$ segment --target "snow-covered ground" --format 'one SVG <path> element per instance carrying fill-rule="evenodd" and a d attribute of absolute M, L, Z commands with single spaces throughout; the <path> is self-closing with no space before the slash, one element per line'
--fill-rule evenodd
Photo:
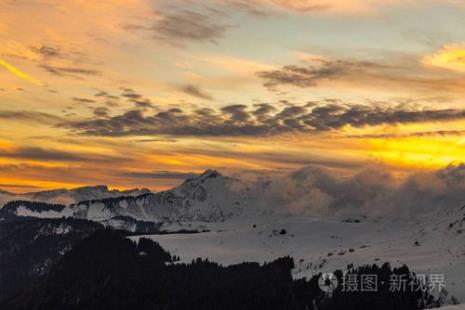
<path fill-rule="evenodd" d="M 295 277 L 309 276 L 320 272 L 331 272 L 338 268 L 344 269 L 349 264 L 357 265 L 389 262 L 394 266 L 405 264 L 418 274 L 444 274 L 446 289 L 461 301 L 465 301 L 465 220 L 465 210 L 458 208 L 448 212 L 439 212 L 405 220 L 391 218 L 377 219 L 361 219 L 360 222 L 335 218 L 297 217 L 293 216 L 281 217 L 264 217 L 260 219 L 235 219 L 219 223 L 189 223 L 168 227 L 173 230 L 182 229 L 207 229 L 211 232 L 195 234 L 150 235 L 145 237 L 155 240 L 172 253 L 180 256 L 181 261 L 188 262 L 197 257 L 206 258 L 225 265 L 250 261 L 263 262 L 287 255 L 293 256 L 297 265 L 293 272 Z M 131 238 L 137 240 L 140 236 Z"/>
<path fill-rule="evenodd" d="M 457 305 L 442 307 L 441 310 L 465 310 L 465 304 L 460 304 L 462 305 Z"/>

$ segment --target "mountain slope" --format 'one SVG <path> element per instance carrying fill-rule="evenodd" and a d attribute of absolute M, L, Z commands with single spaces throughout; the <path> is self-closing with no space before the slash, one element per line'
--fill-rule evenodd
<path fill-rule="evenodd" d="M 173 254 L 178 255 L 182 262 L 188 262 L 197 257 L 207 258 L 212 261 L 227 265 L 248 261 L 266 262 L 287 255 L 296 258 L 296 266 L 293 272 L 295 277 L 308 277 L 320 272 L 327 272 L 340 268 L 345 268 L 349 264 L 360 265 L 387 262 L 397 265 L 406 264 L 420 273 L 428 274 L 444 274 L 446 289 L 461 301 L 465 301 L 465 213 L 464 207 L 448 211 L 440 211 L 406 219 L 389 218 L 373 219 L 349 220 L 345 218 L 287 217 L 278 216 L 274 217 L 247 219 L 237 219 L 222 223 L 201 223 L 202 227 L 210 232 L 188 235 L 176 234 L 153 236 L 144 236 L 159 243 Z M 195 229 L 195 224 L 191 223 L 189 227 Z M 181 229 L 178 224 L 173 230 Z"/>
<path fill-rule="evenodd" d="M 100 199 L 124 196 L 137 196 L 143 194 L 149 193 L 150 191 L 146 189 L 135 189 L 122 191 L 116 190 L 109 190 L 107 186 L 103 185 L 96 186 L 89 186 L 70 189 L 61 189 L 28 193 L 22 194 L 17 194 L 4 191 L 0 191 L 0 208 L 8 202 L 16 200 L 44 202 L 48 203 L 68 205 L 79 202 L 79 201 Z"/>
<path fill-rule="evenodd" d="M 0 301 L 21 291 L 25 286 L 35 282 L 45 275 L 55 263 L 59 259 L 72 248 L 75 243 L 85 238 L 98 230 L 103 229 L 102 225 L 89 221 L 74 219 L 42 219 L 21 217 L 17 217 L 0 221 Z"/>
<path fill-rule="evenodd" d="M 0 220 L 10 220 L 26 218 L 54 219 L 69 218 L 76 218 L 72 208 L 62 205 L 31 201 L 10 201 L 0 210 Z M 135 233 L 153 233 L 158 232 L 161 226 L 161 223 L 137 220 L 129 216 L 111 216 L 108 218 L 104 218 L 99 221 L 103 226 Z"/>
<path fill-rule="evenodd" d="M 252 191 L 236 179 L 223 176 L 216 171 L 208 170 L 197 177 L 189 179 L 178 187 L 167 191 L 150 194 L 146 194 L 135 197 L 123 197 L 88 201 L 84 201 L 70 206 L 75 217 L 101 221 L 116 216 L 130 216 L 139 220 L 162 222 L 183 221 L 195 221 L 214 222 L 221 221 L 242 215 L 254 199 Z"/>

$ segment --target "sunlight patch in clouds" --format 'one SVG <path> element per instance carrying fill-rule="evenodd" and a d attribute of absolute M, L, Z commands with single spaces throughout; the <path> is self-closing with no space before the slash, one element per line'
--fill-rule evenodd
<path fill-rule="evenodd" d="M 456 137 L 429 137 L 425 138 L 411 137 L 406 138 L 384 139 L 375 139 L 368 141 L 372 149 L 369 153 L 374 158 L 380 160 L 385 163 L 398 167 L 429 170 L 444 167 L 452 163 L 461 163 L 465 157 L 465 152 L 462 146 L 456 142 L 460 139 Z"/>
<path fill-rule="evenodd" d="M 460 44 L 454 44 L 445 46 L 437 52 L 424 58 L 423 62 L 427 65 L 456 71 L 465 72 L 465 43 Z"/>

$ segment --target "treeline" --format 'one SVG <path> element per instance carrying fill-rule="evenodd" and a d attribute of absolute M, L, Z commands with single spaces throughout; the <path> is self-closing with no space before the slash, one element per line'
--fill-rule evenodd
<path fill-rule="evenodd" d="M 101 225 L 90 221 L 70 218 L 62 219 L 43 219 L 22 217 L 20 218 L 13 217 L 8 219 L 0 220 L 0 304 L 6 299 L 24 290 L 27 286 L 40 280 L 47 275 L 57 261 L 59 261 L 63 254 L 71 249 L 73 245 L 97 231 L 105 228 Z"/>
<path fill-rule="evenodd" d="M 125 238 L 125 234 L 121 232 L 101 230 L 76 245 L 68 252 L 42 281 L 1 305 L 1 309 L 9 310 L 16 309 L 38 310 L 61 309 L 116 309 L 185 310 L 189 309 L 218 310 L 230 310 L 246 309 L 255 310 L 317 309 L 321 310 L 344 309 L 420 309 L 427 305 L 433 305 L 435 300 L 428 291 L 408 289 L 400 292 L 390 290 L 382 284 L 376 292 L 346 292 L 340 284 L 331 295 L 321 291 L 318 274 L 309 280 L 293 280 L 291 273 L 294 263 L 292 258 L 285 257 L 263 265 L 255 263 L 246 263 L 225 267 L 206 260 L 198 259 L 189 264 L 174 263 L 175 259 L 156 243 L 144 238 L 137 244 Z M 374 274 L 387 281 L 393 275 L 401 275 L 404 279 L 415 281 L 415 277 L 407 267 L 392 269 L 387 263 L 380 267 L 376 265 L 349 269 L 352 274 Z M 345 275 L 340 271 L 335 271 L 339 282 L 343 284 Z"/>
<path fill-rule="evenodd" d="M 17 201 L 11 201 L 5 204 L 0 210 L 0 218 L 9 218 L 16 215 L 18 208 L 23 207 L 27 209 L 32 212 L 45 212 L 50 211 L 61 212 L 66 206 L 59 204 L 53 204 L 41 202 L 16 200 Z"/>

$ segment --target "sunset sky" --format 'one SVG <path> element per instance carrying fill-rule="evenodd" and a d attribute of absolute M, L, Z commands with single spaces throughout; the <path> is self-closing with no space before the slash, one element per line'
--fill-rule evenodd
<path fill-rule="evenodd" d="M 211 168 L 230 174 L 246 171 L 270 171 L 295 169 L 310 165 L 326 167 L 346 176 L 368 167 L 386 169 L 401 178 L 413 172 L 434 170 L 465 161 L 465 1 L 461 0 L 192 0 L 1 0 L 0 6 L 0 189 L 19 192 L 105 183 L 114 188 L 146 187 L 157 190 L 173 186 L 192 174 Z"/>

